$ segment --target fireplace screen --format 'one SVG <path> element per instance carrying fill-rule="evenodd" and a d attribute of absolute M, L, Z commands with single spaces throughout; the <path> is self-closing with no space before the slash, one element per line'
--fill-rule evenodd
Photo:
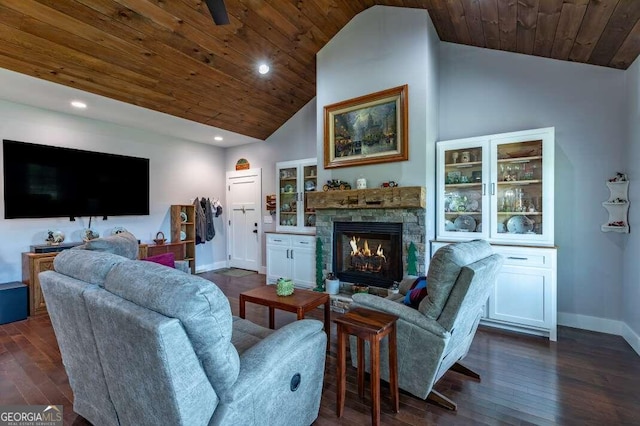
<path fill-rule="evenodd" d="M 386 288 L 392 285 L 394 281 L 402 280 L 403 271 L 402 264 L 402 248 L 401 241 L 402 223 L 350 222 L 334 222 L 334 251 L 333 255 L 334 263 L 334 270 L 340 280 L 353 283 L 361 283 Z"/>

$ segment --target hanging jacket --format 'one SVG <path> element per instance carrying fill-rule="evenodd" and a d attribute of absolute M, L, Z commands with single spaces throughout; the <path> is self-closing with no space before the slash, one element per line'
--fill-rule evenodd
<path fill-rule="evenodd" d="M 204 208 L 206 219 L 206 241 L 211 241 L 215 236 L 214 219 L 214 215 L 212 207 L 212 203 L 210 201 L 208 197 L 204 202 Z"/>
<path fill-rule="evenodd" d="M 194 201 L 195 211 L 196 244 L 202 244 L 206 242 L 206 218 L 205 213 L 202 207 L 200 200 L 196 197 Z"/>

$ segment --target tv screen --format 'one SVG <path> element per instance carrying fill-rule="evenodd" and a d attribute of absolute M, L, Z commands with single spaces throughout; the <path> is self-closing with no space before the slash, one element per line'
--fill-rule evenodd
<path fill-rule="evenodd" d="M 137 215 L 149 215 L 149 159 L 49 146 L 8 140 L 3 140 L 4 186 L 5 219 L 29 218 Z"/>

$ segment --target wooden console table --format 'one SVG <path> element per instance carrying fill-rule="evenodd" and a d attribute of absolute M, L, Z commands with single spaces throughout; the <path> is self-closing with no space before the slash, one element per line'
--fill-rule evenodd
<path fill-rule="evenodd" d="M 33 316 L 47 313 L 46 304 L 42 292 L 38 275 L 41 272 L 54 269 L 53 264 L 54 259 L 60 252 L 39 253 L 25 252 L 22 255 L 22 282 L 28 286 L 29 309 L 29 315 Z M 159 245 L 153 244 L 139 244 L 138 258 L 143 259 L 147 257 L 170 252 L 174 253 L 175 260 L 185 260 L 186 246 L 185 242 L 176 242 Z"/>

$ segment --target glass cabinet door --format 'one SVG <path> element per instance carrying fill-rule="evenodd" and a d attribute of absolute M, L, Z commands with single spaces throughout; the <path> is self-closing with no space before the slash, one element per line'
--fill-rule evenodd
<path fill-rule="evenodd" d="M 304 195 L 303 200 L 302 221 L 303 226 L 308 227 L 315 227 L 315 220 L 316 218 L 314 209 L 307 206 L 307 192 L 315 192 L 317 187 L 317 167 L 314 163 L 313 165 L 305 165 L 302 170 L 303 174 L 303 193 Z"/>
<path fill-rule="evenodd" d="M 479 238 L 487 234 L 489 230 L 483 225 L 486 221 L 488 209 L 486 193 L 486 159 L 487 151 L 484 144 L 472 143 L 453 144 L 445 146 L 439 146 L 438 151 L 440 168 L 438 177 L 439 187 L 445 190 L 438 193 L 439 225 L 439 235 L 455 239 L 462 237 L 466 240 L 470 237 Z"/>
<path fill-rule="evenodd" d="M 297 219 L 298 187 L 298 168 L 294 166 L 295 167 L 286 167 L 278 169 L 279 183 L 279 197 L 277 197 L 278 202 L 277 208 L 279 220 L 279 225 L 296 227 L 298 224 Z"/>
<path fill-rule="evenodd" d="M 276 164 L 277 182 L 276 209 L 276 231 L 312 233 L 315 229 L 315 211 L 307 206 L 307 193 L 316 191 L 317 183 L 317 162 L 315 158 L 281 162 Z"/>
<path fill-rule="evenodd" d="M 492 209 L 492 239 L 498 240 L 544 242 L 553 240 L 553 134 L 549 132 L 541 132 L 491 140 L 492 174 L 492 182 L 496 182 L 492 191 L 494 205 Z"/>

